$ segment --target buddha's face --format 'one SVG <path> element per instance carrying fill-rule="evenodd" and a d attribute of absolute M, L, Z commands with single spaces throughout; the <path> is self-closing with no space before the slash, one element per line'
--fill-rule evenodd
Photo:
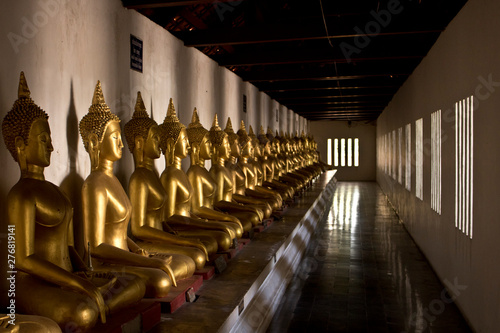
<path fill-rule="evenodd" d="M 182 159 L 186 157 L 187 157 L 190 148 L 186 130 L 183 128 L 180 133 L 177 141 L 174 147 L 174 155 Z"/>
<path fill-rule="evenodd" d="M 147 138 L 144 145 L 144 155 L 152 159 L 156 159 L 160 157 L 161 153 L 159 145 L 160 137 L 159 129 L 157 125 L 154 125 L 149 129 Z"/>
<path fill-rule="evenodd" d="M 278 154 L 282 153 L 281 152 L 281 147 L 279 143 L 280 142 L 275 141 L 273 144 L 273 148 L 274 152 L 276 152 Z"/>
<path fill-rule="evenodd" d="M 230 158 L 231 154 L 231 149 L 228 138 L 226 137 L 224 138 L 219 150 L 219 156 L 225 159 L 226 160 Z"/>
<path fill-rule="evenodd" d="M 310 148 L 309 142 L 306 140 L 304 141 L 304 145 L 303 145 L 305 150 L 309 150 Z"/>
<path fill-rule="evenodd" d="M 264 155 L 270 155 L 271 153 L 271 145 L 270 143 L 266 143 L 263 148 L 262 150 Z"/>
<path fill-rule="evenodd" d="M 262 154 L 262 149 L 260 144 L 255 144 L 254 146 L 253 157 L 260 157 Z"/>
<path fill-rule="evenodd" d="M 241 150 L 241 155 L 244 157 L 251 157 L 252 155 L 253 146 L 250 140 L 243 148 L 242 152 Z"/>
<path fill-rule="evenodd" d="M 28 144 L 25 148 L 26 160 L 27 164 L 36 165 L 42 167 L 46 167 L 50 165 L 50 158 L 53 148 L 50 134 L 51 134 L 50 130 L 49 125 L 46 119 L 38 119 L 33 122 L 30 130 L 28 140 Z"/>
<path fill-rule="evenodd" d="M 235 157 L 239 157 L 241 153 L 241 152 L 238 139 L 235 139 L 233 143 L 230 147 L 231 153 L 231 155 Z"/>
<path fill-rule="evenodd" d="M 205 135 L 203 138 L 201 143 L 200 144 L 200 158 L 207 160 L 211 158 L 212 156 L 212 145 L 208 137 L 208 135 Z"/>
<path fill-rule="evenodd" d="M 121 130 L 120 125 L 118 121 L 112 120 L 106 128 L 102 141 L 100 145 L 100 156 L 105 159 L 112 161 L 118 161 L 122 156 L 122 152 L 123 144 L 121 134 Z"/>

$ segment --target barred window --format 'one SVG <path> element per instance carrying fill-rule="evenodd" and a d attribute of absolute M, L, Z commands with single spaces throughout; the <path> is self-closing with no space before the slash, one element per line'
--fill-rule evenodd
<path fill-rule="evenodd" d="M 335 138 L 333 141 L 333 165 L 336 167 L 358 167 L 360 162 L 360 143 L 359 138 Z"/>

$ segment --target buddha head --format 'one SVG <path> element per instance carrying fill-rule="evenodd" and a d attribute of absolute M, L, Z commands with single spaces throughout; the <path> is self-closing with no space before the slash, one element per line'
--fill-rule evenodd
<path fill-rule="evenodd" d="M 23 175 L 28 169 L 28 165 L 34 165 L 44 168 L 50 164 L 50 156 L 53 149 L 48 122 L 48 117 L 47 113 L 34 103 L 30 96 L 30 92 L 23 72 L 21 71 L 18 92 L 18 98 L 11 109 L 4 118 L 2 124 L 2 131 L 5 144 L 15 161 L 19 163 Z"/>
<path fill-rule="evenodd" d="M 240 152 L 239 139 L 238 135 L 234 132 L 232 125 L 232 123 L 230 118 L 229 116 L 226 124 L 226 128 L 224 130 L 228 135 L 229 144 L 231 149 L 231 156 L 235 157 L 239 157 L 240 156 Z"/>
<path fill-rule="evenodd" d="M 239 146 L 240 146 L 240 152 L 241 156 L 246 157 L 252 157 L 253 153 L 252 151 L 253 149 L 252 140 L 249 136 L 246 130 L 246 128 L 243 120 L 241 120 L 240 127 L 240 128 L 237 133 Z"/>
<path fill-rule="evenodd" d="M 214 158 L 220 158 L 226 160 L 230 158 L 231 150 L 228 135 L 224 130 L 223 132 L 218 122 L 217 114 L 215 114 L 213 124 L 209 132 L 209 138 L 214 150 Z"/>
<path fill-rule="evenodd" d="M 191 149 L 192 164 L 193 164 L 210 159 L 212 156 L 212 144 L 209 138 L 209 131 L 203 127 L 200 121 L 197 109 L 195 108 L 192 116 L 192 120 L 188 127 L 186 131 Z"/>
<path fill-rule="evenodd" d="M 91 105 L 88 112 L 81 120 L 79 124 L 80 133 L 86 150 L 89 154 L 91 161 L 91 167 L 92 171 L 96 170 L 100 163 L 106 159 L 113 162 L 120 159 L 122 155 L 123 142 L 121 138 L 120 119 L 116 115 L 111 113 L 109 108 L 105 102 L 100 81 L 98 81 L 96 85 Z"/>
<path fill-rule="evenodd" d="M 270 142 L 270 149 L 272 154 L 276 153 L 277 154 L 281 153 L 280 152 L 280 145 L 278 137 L 273 135 L 273 133 L 270 127 L 268 127 L 267 131 L 266 136 Z"/>
<path fill-rule="evenodd" d="M 306 137 L 305 133 L 303 129 L 301 135 L 300 139 L 302 144 L 302 146 L 305 151 L 309 151 L 310 147 L 309 144 L 309 140 L 307 136 Z"/>
<path fill-rule="evenodd" d="M 137 167 L 142 166 L 145 160 L 153 160 L 158 158 L 162 155 L 159 146 L 160 137 L 158 124 L 154 120 L 150 118 L 147 112 L 140 92 L 138 92 L 134 113 L 131 120 L 124 125 L 124 131 L 126 140 L 130 151 L 133 155 Z"/>
<path fill-rule="evenodd" d="M 190 148 L 187 136 L 186 127 L 181 123 L 176 114 L 176 111 L 171 97 L 170 99 L 167 114 L 163 122 L 159 127 L 160 129 L 160 147 L 164 154 L 165 154 L 167 166 L 173 164 L 175 158 L 182 159 L 187 157 Z"/>
<path fill-rule="evenodd" d="M 261 149 L 261 153 L 263 156 L 267 156 L 271 154 L 271 142 L 268 136 L 264 131 L 264 129 L 262 125 L 260 127 L 258 138 L 257 136 Z M 272 131 L 270 135 L 274 138 L 272 135 Z"/>
<path fill-rule="evenodd" d="M 249 129 L 249 134 L 248 134 L 252 141 L 253 150 L 254 156 L 252 157 L 258 158 L 262 156 L 262 148 L 260 144 L 260 142 L 257 136 L 254 132 L 252 127 L 250 124 Z"/>
<path fill-rule="evenodd" d="M 279 144 L 279 149 L 281 153 L 287 153 L 286 149 L 285 148 L 287 140 L 284 133 L 283 134 L 283 130 L 280 130 L 279 135 L 277 132 L 276 137 L 278 140 Z"/>

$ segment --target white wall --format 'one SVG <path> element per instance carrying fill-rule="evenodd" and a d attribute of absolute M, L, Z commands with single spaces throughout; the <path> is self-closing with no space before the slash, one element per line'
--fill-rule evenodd
<path fill-rule="evenodd" d="M 376 152 L 375 148 L 376 144 L 376 126 L 372 124 L 366 124 L 363 122 L 352 122 L 350 127 L 346 121 L 312 121 L 310 124 L 310 131 L 314 136 L 315 141 L 318 143 L 318 150 L 323 162 L 327 163 L 327 139 L 332 138 L 332 150 L 333 148 L 333 139 L 338 138 L 359 138 L 360 146 L 360 156 L 359 167 L 336 167 L 337 170 L 336 179 L 346 181 L 375 181 L 376 177 Z"/>
<path fill-rule="evenodd" d="M 424 201 L 415 198 L 415 165 L 412 163 L 412 192 L 407 191 L 383 170 L 384 157 L 382 150 L 378 150 L 377 180 L 398 211 L 402 220 L 416 242 L 427 257 L 441 280 L 455 283 L 467 289 L 460 290 L 456 302 L 476 332 L 497 332 L 500 325 L 500 268 L 497 257 L 500 252 L 500 217 L 498 208 L 500 177 L 497 167 L 500 162 L 500 137 L 498 127 L 500 120 L 500 48 L 498 36 L 500 29 L 500 2 L 491 0 L 469 0 L 462 10 L 441 35 L 437 42 L 393 99 L 378 120 L 377 138 L 407 124 L 412 123 L 412 146 L 415 151 L 415 119 L 424 118 Z M 474 198 L 474 233 L 472 241 L 455 227 L 455 150 L 454 103 L 473 95 L 477 102 L 474 121 Z M 442 109 L 442 215 L 432 212 L 430 205 L 430 113 Z M 419 304 L 424 308 L 429 308 L 429 304 Z"/>

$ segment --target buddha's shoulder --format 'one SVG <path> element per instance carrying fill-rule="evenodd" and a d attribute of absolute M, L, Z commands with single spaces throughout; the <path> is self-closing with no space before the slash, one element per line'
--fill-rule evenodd
<path fill-rule="evenodd" d="M 23 178 L 18 181 L 10 190 L 7 197 L 22 197 L 26 198 L 36 196 L 37 194 L 46 192 L 48 190 L 59 189 L 56 185 L 50 182 L 43 180 L 39 180 L 28 178 Z"/>
<path fill-rule="evenodd" d="M 93 171 L 85 180 L 83 184 L 83 189 L 90 188 L 97 190 L 100 189 L 104 189 L 110 185 L 110 184 L 115 182 L 116 178 L 115 177 L 111 177 L 105 173 L 103 172 L 97 171 Z"/>

